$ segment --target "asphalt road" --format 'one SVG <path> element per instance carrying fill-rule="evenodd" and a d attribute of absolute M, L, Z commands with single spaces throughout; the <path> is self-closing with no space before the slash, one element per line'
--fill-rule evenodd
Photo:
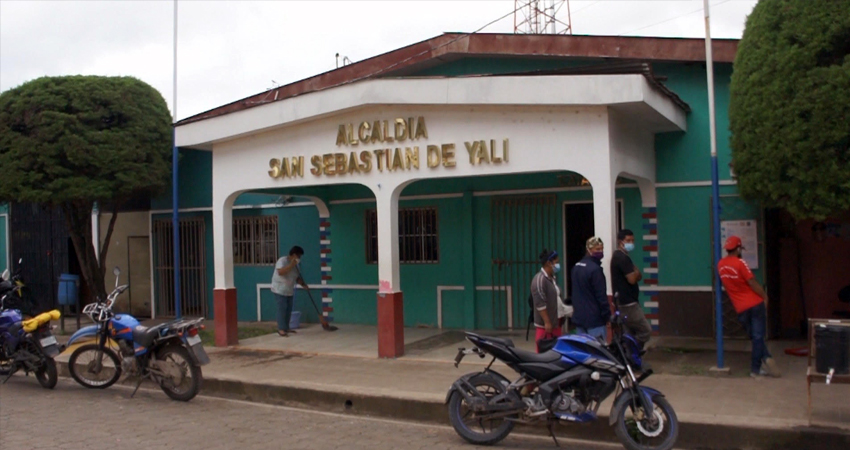
<path fill-rule="evenodd" d="M 187 403 L 171 401 L 159 390 L 141 389 L 133 399 L 129 399 L 130 389 L 118 385 L 102 391 L 85 389 L 69 379 L 61 379 L 55 390 L 49 391 L 40 387 L 34 378 L 17 375 L 0 387 L 0 449 L 18 450 L 39 449 L 201 449 L 206 450 L 229 449 L 406 449 L 474 449 L 447 426 L 437 426 L 309 411 L 200 396 Z M 495 448 L 526 449 L 555 448 L 550 438 L 512 434 Z M 560 439 L 561 446 L 575 450 L 606 450 L 623 448 L 617 445 L 593 443 Z"/>

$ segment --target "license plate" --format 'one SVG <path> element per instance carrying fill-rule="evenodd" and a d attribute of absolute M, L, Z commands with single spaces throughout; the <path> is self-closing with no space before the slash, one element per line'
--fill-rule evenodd
<path fill-rule="evenodd" d="M 188 336 L 187 339 L 187 343 L 191 346 L 192 346 L 201 342 L 201 340 L 200 336 L 196 335 L 194 336 Z"/>
<path fill-rule="evenodd" d="M 48 337 L 40 339 L 41 346 L 43 347 L 47 347 L 51 345 L 56 345 L 57 341 L 55 337 L 53 336 L 48 336 Z"/>

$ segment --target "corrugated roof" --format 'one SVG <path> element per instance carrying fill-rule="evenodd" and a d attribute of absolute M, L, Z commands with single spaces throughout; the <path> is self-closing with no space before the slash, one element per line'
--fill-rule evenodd
<path fill-rule="evenodd" d="M 602 36 L 448 33 L 327 72 L 254 95 L 178 121 L 178 126 L 239 111 L 271 102 L 368 79 L 391 77 L 401 77 L 448 62 L 468 57 L 597 58 L 620 60 L 623 64 L 612 63 L 551 71 L 526 72 L 522 73 L 554 74 L 579 73 L 596 69 L 600 73 L 642 73 L 657 88 L 687 111 L 689 106 L 655 78 L 648 63 L 656 61 L 705 62 L 705 41 L 701 39 L 612 36 Z M 732 63 L 737 50 L 738 39 L 714 39 L 712 49 L 714 62 Z"/>

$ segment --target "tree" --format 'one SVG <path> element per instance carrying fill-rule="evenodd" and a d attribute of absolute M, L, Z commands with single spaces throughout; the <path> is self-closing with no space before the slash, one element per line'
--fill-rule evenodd
<path fill-rule="evenodd" d="M 0 180 L 0 201 L 37 203 L 44 206 L 61 208 L 86 282 L 100 299 L 106 297 L 104 282 L 106 256 L 120 205 L 129 198 L 139 195 L 155 195 L 167 188 L 171 171 L 172 125 L 167 105 L 160 93 L 146 83 L 131 77 L 63 76 L 35 79 L 0 94 L 0 166 L 4 170 Z M 91 214 L 94 203 L 110 206 L 112 216 L 98 256 L 92 240 Z"/>
<path fill-rule="evenodd" d="M 745 30 L 736 55 L 731 83 L 730 117 L 732 158 L 740 192 L 746 198 L 761 202 L 764 206 L 784 208 L 799 220 L 812 218 L 818 220 L 850 209 L 850 2 L 834 0 L 761 0 L 747 19 Z"/>

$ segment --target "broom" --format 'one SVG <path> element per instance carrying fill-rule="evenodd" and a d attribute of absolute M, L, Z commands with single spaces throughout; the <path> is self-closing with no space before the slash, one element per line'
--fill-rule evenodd
<path fill-rule="evenodd" d="M 338 327 L 329 324 L 320 311 L 317 305 L 312 296 L 309 288 L 305 288 L 309 298 L 317 313 L 318 317 L 323 329 L 330 332 L 337 331 Z M 296 269 L 299 277 L 303 282 L 303 278 L 301 274 L 300 270 L 296 264 Z"/>

